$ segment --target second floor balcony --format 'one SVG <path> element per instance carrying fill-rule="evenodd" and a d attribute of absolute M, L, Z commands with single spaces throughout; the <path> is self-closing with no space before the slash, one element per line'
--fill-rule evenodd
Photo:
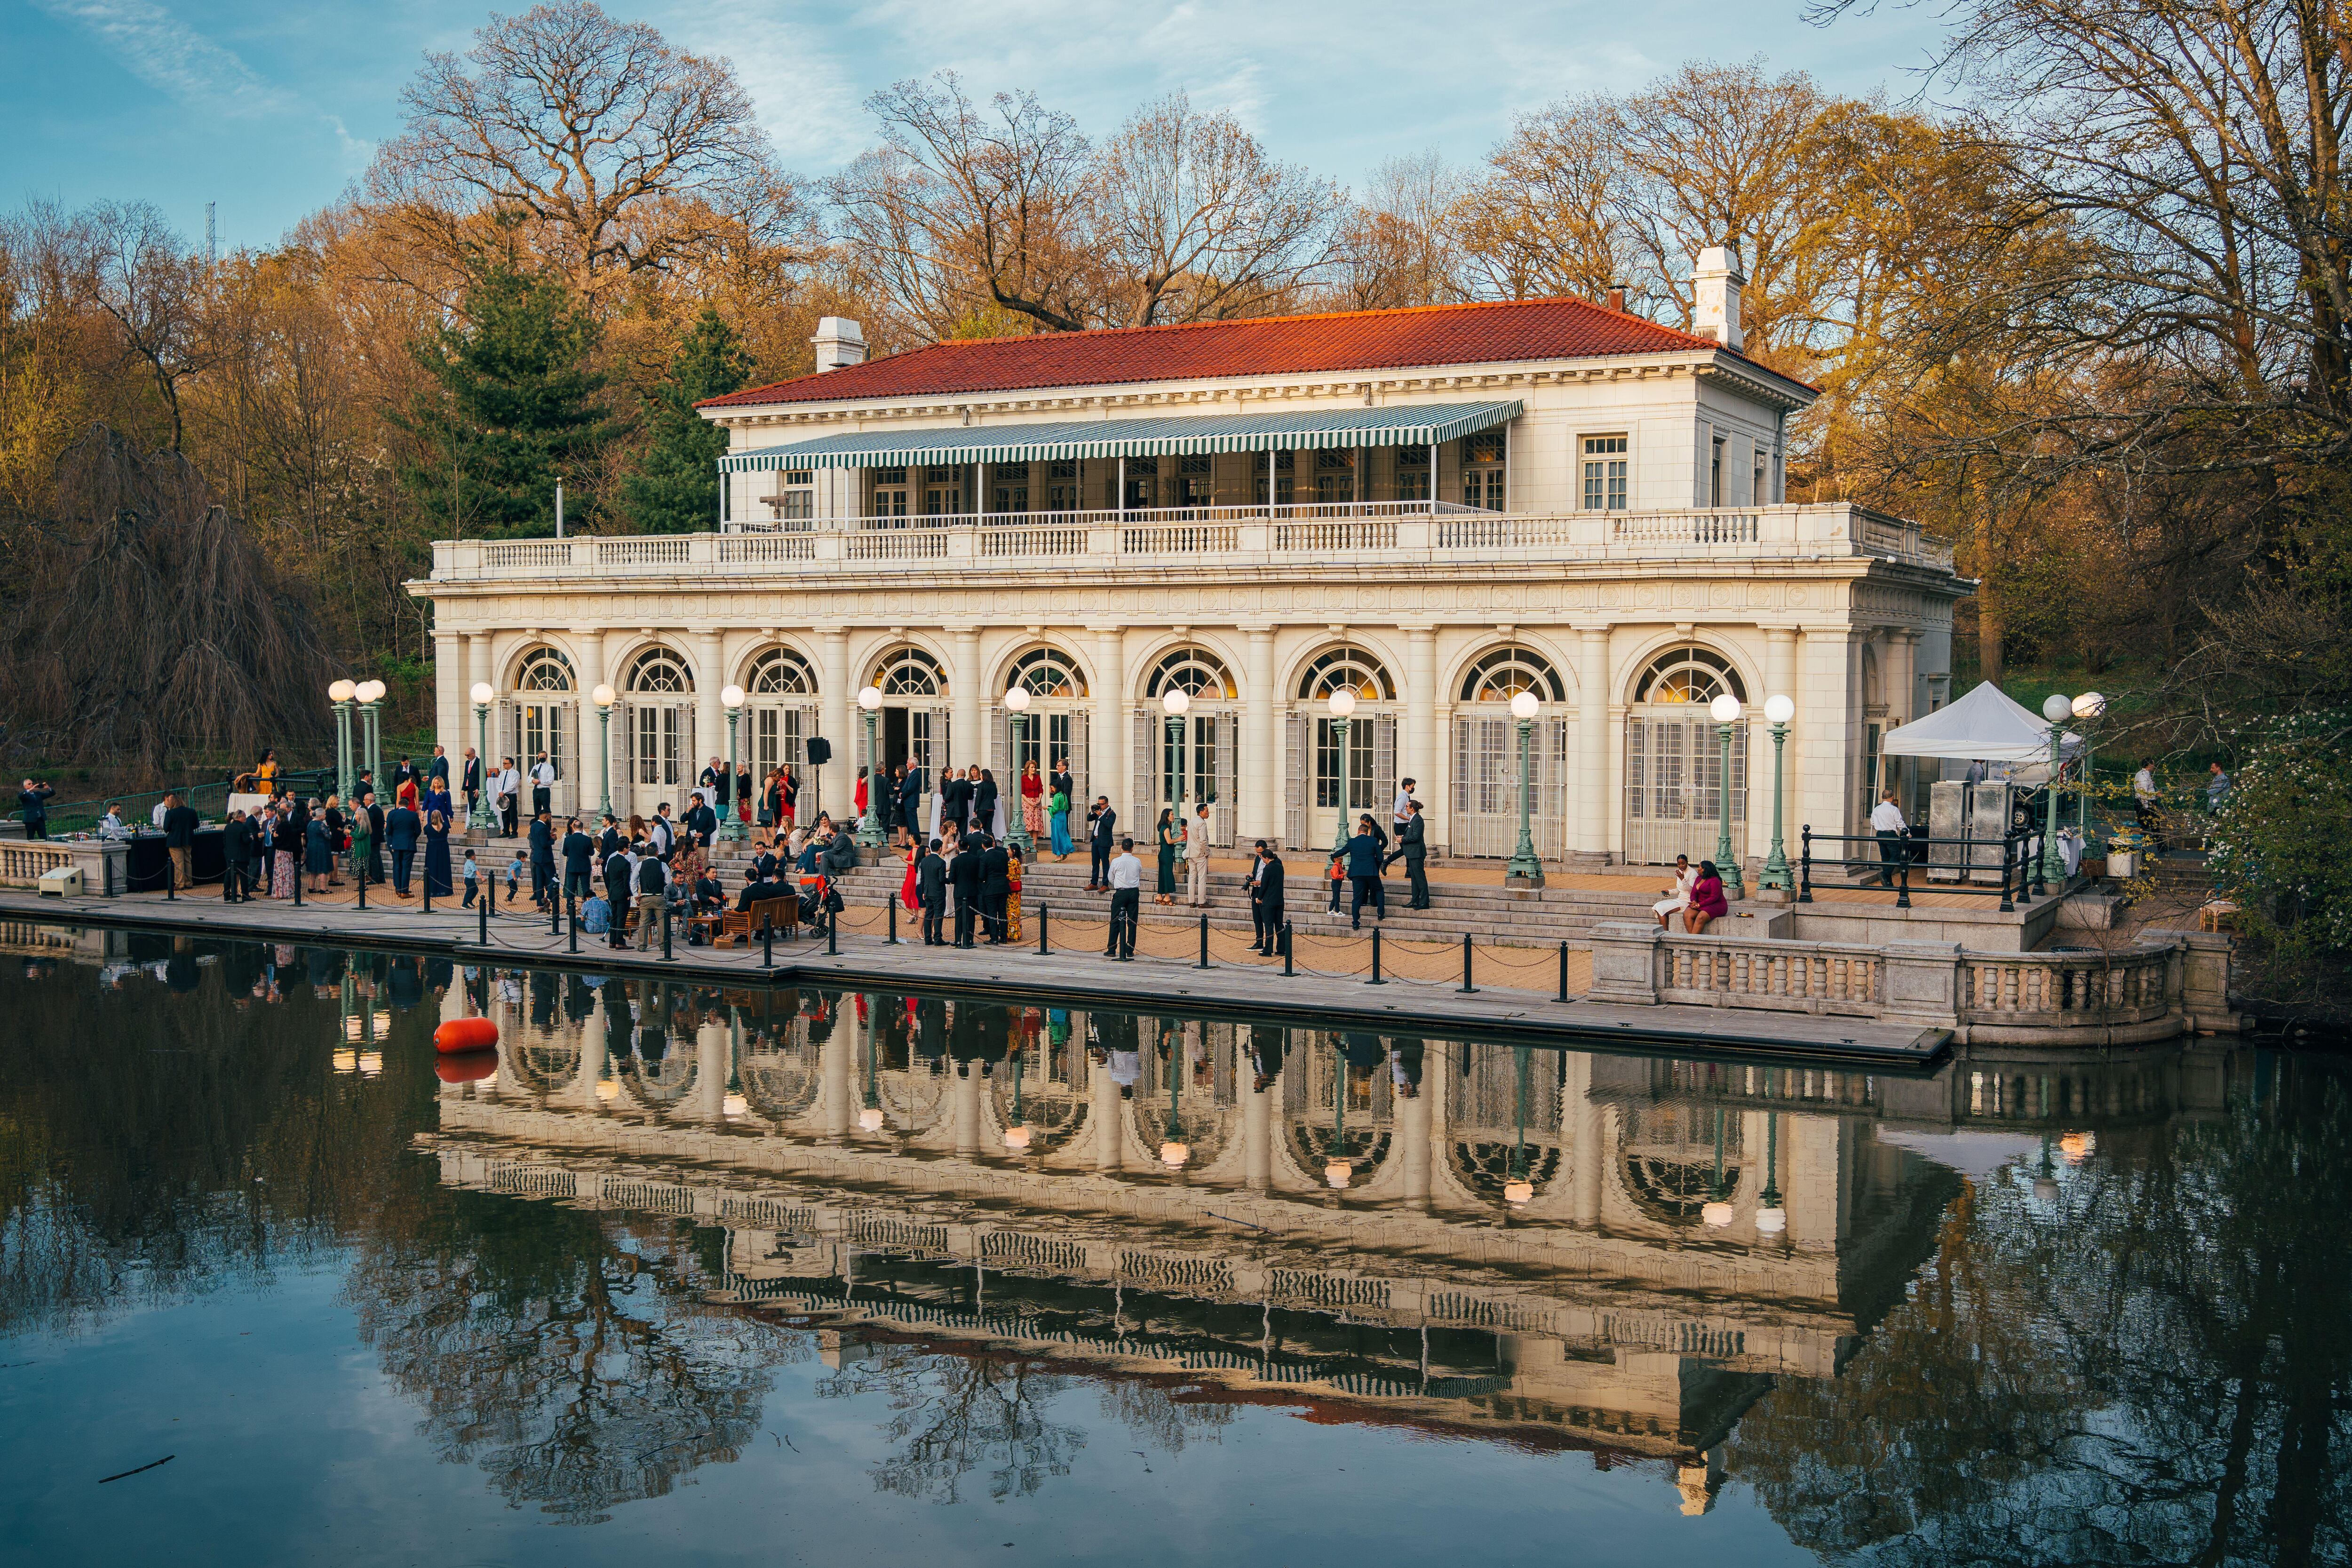
<path fill-rule="evenodd" d="M 1083 574 L 1188 566 L 1223 573 L 1337 566 L 1435 569 L 1588 564 L 1790 563 L 1870 559 L 1949 574 L 1951 546 L 1925 535 L 1917 523 L 1843 503 L 1633 512 L 1503 513 L 1440 501 L 1358 502 L 1003 513 L 732 525 L 725 531 L 683 535 L 591 536 L 563 540 L 436 542 L 435 581 L 737 576 L 827 571 L 919 574 L 951 563 Z"/>

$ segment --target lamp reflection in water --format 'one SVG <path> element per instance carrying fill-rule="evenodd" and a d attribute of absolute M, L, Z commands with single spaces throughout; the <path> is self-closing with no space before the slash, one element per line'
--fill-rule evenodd
<path fill-rule="evenodd" d="M 1182 1052 L 1180 1048 L 1171 1052 L 1169 1061 L 1169 1104 L 1165 1121 L 1164 1140 L 1160 1152 L 1161 1162 L 1171 1171 L 1180 1171 L 1189 1163 L 1192 1152 L 1188 1143 L 1183 1141 L 1180 1114 L 1180 1106 L 1182 1069 Z"/>
<path fill-rule="evenodd" d="M 1003 1139 L 1007 1150 L 1017 1153 L 1026 1152 L 1032 1144 L 1033 1130 L 1026 1124 L 1022 1107 L 1022 1082 L 1024 1049 L 1016 1044 L 1012 1053 L 1013 1094 L 1011 1110 L 1011 1123 L 1004 1129 Z"/>
<path fill-rule="evenodd" d="M 1534 1195 L 1534 1188 L 1528 1173 L 1528 1154 L 1526 1133 L 1530 1068 L 1530 1048 L 1523 1046 L 1514 1046 L 1516 1076 L 1515 1096 L 1516 1133 L 1509 1174 L 1503 1187 L 1504 1201 L 1516 1207 L 1528 1203 Z"/>
<path fill-rule="evenodd" d="M 1702 1206 L 1701 1218 L 1707 1226 L 1719 1229 L 1730 1226 L 1734 1216 L 1733 1205 L 1728 1202 L 1724 1177 L 1724 1146 L 1726 1112 L 1719 1109 L 1716 1111 L 1715 1154 L 1710 1200 Z"/>
<path fill-rule="evenodd" d="M 1777 1154 L 1780 1112 L 1774 1111 L 1767 1115 L 1767 1154 L 1761 1206 L 1757 1211 L 1754 1222 L 1757 1232 L 1762 1236 L 1779 1236 L 1786 1231 L 1788 1217 L 1777 1183 Z"/>
<path fill-rule="evenodd" d="M 869 1022 L 865 1029 L 867 1060 L 867 1070 L 863 1106 L 857 1117 L 858 1127 L 865 1132 L 873 1133 L 883 1128 L 884 1116 L 879 1105 L 877 1045 L 878 1008 L 869 1008 Z"/>

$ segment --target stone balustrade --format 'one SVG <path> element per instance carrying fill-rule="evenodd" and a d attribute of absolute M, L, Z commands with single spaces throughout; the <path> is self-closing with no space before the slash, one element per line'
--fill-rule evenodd
<path fill-rule="evenodd" d="M 1988 953 L 1942 942 L 1836 943 L 1709 934 L 1691 937 L 1633 922 L 1604 922 L 1594 929 L 1591 1000 L 1620 1005 L 1679 1005 L 1853 1016 L 1951 1030 L 1960 1044 L 2131 1044 L 2193 1031 L 2237 1032 L 2244 1024 L 2228 1005 L 2228 938 L 2198 932 L 2156 929 L 2116 949 Z"/>

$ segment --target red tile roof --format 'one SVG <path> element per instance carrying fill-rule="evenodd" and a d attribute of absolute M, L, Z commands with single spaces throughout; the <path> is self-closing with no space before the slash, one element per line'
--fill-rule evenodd
<path fill-rule="evenodd" d="M 893 398 L 1156 381 L 1295 374 L 1702 351 L 1716 349 L 1714 342 L 1578 299 L 1475 303 L 950 342 L 702 401 L 702 408 L 796 402 Z"/>

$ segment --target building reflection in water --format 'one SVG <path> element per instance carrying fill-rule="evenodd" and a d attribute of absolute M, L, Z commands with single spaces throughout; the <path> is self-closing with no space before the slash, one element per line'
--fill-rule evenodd
<path fill-rule="evenodd" d="M 1394 1424 L 1673 1464 L 1687 1511 L 1704 1511 L 1720 1482 L 1723 1443 L 1775 1379 L 1828 1380 L 1912 1282 L 1973 1162 L 2064 1159 L 2092 1123 L 2221 1104 L 2230 1057 L 2189 1045 L 2121 1053 L 2100 1064 L 1975 1054 L 1928 1079 L 1581 1053 L 1202 1020 L 812 991 L 722 993 L 644 982 L 485 973 L 446 994 L 444 1014 L 486 1011 L 502 1030 L 496 1074 L 441 1089 L 439 1131 L 425 1138 L 449 1186 L 677 1218 L 724 1234 L 703 1300 L 817 1331 L 844 1392 L 863 1389 L 919 1349 L 1045 1375 L 1175 1391 L 1192 1412 L 1254 1401 L 1309 1407 L 1318 1419 Z M 1012 1382 L 990 1384 L 1003 1431 L 1027 1430 L 1041 1475 L 1054 1472 L 1055 1434 Z"/>

